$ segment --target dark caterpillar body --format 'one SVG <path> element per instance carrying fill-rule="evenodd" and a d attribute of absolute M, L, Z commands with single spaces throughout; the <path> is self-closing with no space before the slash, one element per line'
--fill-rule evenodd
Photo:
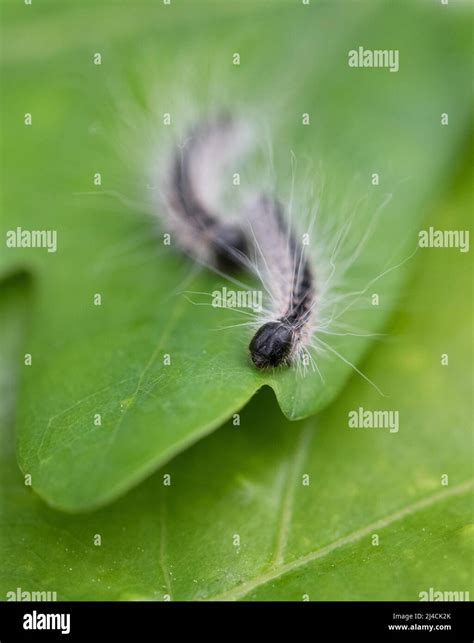
<path fill-rule="evenodd" d="M 286 251 L 293 267 L 293 273 L 291 277 L 291 287 L 287 294 L 288 300 L 284 314 L 279 316 L 275 321 L 268 322 L 262 325 L 251 340 L 249 347 L 251 358 L 255 366 L 261 369 L 289 364 L 296 351 L 305 326 L 308 322 L 310 313 L 314 303 L 315 292 L 313 275 L 308 260 L 304 255 L 303 247 L 298 245 L 292 232 L 284 221 L 281 205 L 277 201 L 270 202 L 268 198 L 264 197 L 262 202 L 267 212 L 271 211 L 280 234 L 274 236 L 274 243 L 283 242 L 287 244 Z M 285 279 L 285 275 L 281 275 L 281 279 Z"/>
<path fill-rule="evenodd" d="M 193 243 L 197 238 L 211 253 L 210 262 L 223 271 L 233 271 L 242 266 L 242 258 L 247 250 L 246 238 L 242 230 L 235 224 L 225 223 L 215 214 L 203 205 L 195 193 L 192 176 L 191 166 L 195 161 L 194 156 L 197 146 L 206 144 L 206 138 L 216 134 L 217 130 L 233 126 L 230 119 L 222 119 L 214 124 L 199 129 L 192 133 L 191 140 L 183 151 L 176 153 L 172 169 L 171 186 L 173 209 L 183 219 L 183 224 L 192 229 L 187 232 L 195 236 Z"/>
<path fill-rule="evenodd" d="M 180 246 L 194 256 L 196 260 L 227 274 L 252 265 L 248 254 L 252 246 L 261 254 L 263 262 L 256 272 L 260 279 L 265 272 L 269 280 L 263 280 L 265 287 L 271 292 L 272 308 L 269 320 L 258 329 L 249 345 L 250 355 L 255 366 L 260 369 L 290 364 L 308 336 L 315 296 L 314 280 L 309 261 L 284 214 L 281 204 L 271 196 L 259 195 L 249 207 L 248 215 L 236 221 L 222 215 L 223 207 L 218 196 L 222 181 L 222 171 L 238 154 L 246 138 L 233 119 L 222 114 L 219 118 L 202 123 L 190 133 L 184 146 L 176 148 L 167 172 L 167 183 L 165 191 L 164 213 L 169 215 L 170 228 L 174 230 Z M 247 233 L 249 222 L 252 228 L 253 237 Z"/>

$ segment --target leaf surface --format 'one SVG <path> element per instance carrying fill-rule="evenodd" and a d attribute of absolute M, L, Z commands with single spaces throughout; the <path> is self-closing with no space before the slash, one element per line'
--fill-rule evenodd
<path fill-rule="evenodd" d="M 420 270 L 403 311 L 397 314 L 392 326 L 396 340 L 380 346 L 364 364 L 367 371 L 393 387 L 391 399 L 382 398 L 354 377 L 338 400 L 315 418 L 289 423 L 277 408 L 271 390 L 262 390 L 242 412 L 239 426 L 230 423 L 186 451 L 119 500 L 105 508 L 77 517 L 48 508 L 25 483 L 16 466 L 6 407 L 2 414 L 1 559 L 0 596 L 12 591 L 55 591 L 59 600 L 196 600 L 419 600 L 421 591 L 472 591 L 473 530 L 471 521 L 473 470 L 468 443 L 470 431 L 469 378 L 465 377 L 472 356 L 471 328 L 469 255 L 453 250 L 430 249 L 417 258 Z M 399 412 L 399 431 L 348 427 L 348 412 L 361 407 L 367 410 L 391 409 Z M 465 190 L 457 205 L 443 203 L 432 223 L 456 229 L 467 224 L 470 195 Z M 4 351 L 2 378 L 16 356 L 20 313 L 4 295 L 0 303 L 9 311 L 9 353 Z M 441 365 L 440 354 L 449 354 L 449 366 Z M 93 544 L 99 534 L 101 546 Z"/>
<path fill-rule="evenodd" d="M 470 40 L 469 23 L 462 13 L 431 11 L 418 7 L 397 8 L 360 3 L 294 7 L 290 2 L 271 12 L 259 3 L 222 7 L 182 5 L 172 10 L 144 3 L 129 22 L 124 18 L 129 6 L 119 2 L 106 9 L 74 2 L 68 9 L 25 15 L 22 7 L 7 9 L 5 16 L 4 86 L 8 95 L 3 136 L 5 159 L 4 230 L 56 230 L 59 249 L 9 249 L 0 256 L 5 273 L 25 266 L 36 278 L 31 330 L 25 351 L 32 355 L 32 365 L 22 369 L 18 417 L 18 460 L 24 473 L 32 474 L 34 489 L 52 506 L 71 511 L 90 509 L 114 499 L 184 449 L 218 427 L 266 384 L 273 388 L 284 414 L 292 420 L 311 416 L 335 398 L 371 344 L 373 334 L 381 331 L 401 291 L 426 206 L 447 181 L 453 156 L 460 150 L 469 115 L 470 90 L 465 78 Z M 315 359 L 318 369 L 302 378 L 294 372 L 258 373 L 249 363 L 247 346 L 251 336 L 247 327 L 221 328 L 248 319 L 237 312 L 192 304 L 186 291 L 211 293 L 229 283 L 207 270 L 196 272 L 190 261 L 162 243 L 162 236 L 137 200 L 146 191 L 145 168 L 140 162 L 146 139 L 130 137 L 119 155 L 122 134 L 137 113 L 121 106 L 135 91 L 139 99 L 154 81 L 158 89 L 150 125 L 165 141 L 161 115 L 171 109 L 177 134 L 187 123 L 186 109 L 173 106 L 185 102 L 199 112 L 223 103 L 253 111 L 269 128 L 273 142 L 277 191 L 287 203 L 291 200 L 291 152 L 297 161 L 293 216 L 304 221 L 316 200 L 322 178 L 310 169 L 321 167 L 328 184 L 322 189 L 316 238 L 322 254 L 316 273 L 323 282 L 335 259 L 338 277 L 317 314 L 326 320 Z M 348 52 L 362 44 L 400 50 L 400 70 L 357 69 L 347 66 Z M 28 22 L 29 41 L 19 56 L 16 34 Z M 64 44 L 46 36 L 63 30 L 70 35 Z M 102 65 L 91 62 L 100 41 Z M 233 51 L 241 52 L 241 66 L 231 65 Z M 100 188 L 92 183 L 97 171 L 103 176 Z M 449 113 L 449 127 L 440 124 L 443 112 Z M 24 125 L 24 113 L 32 113 L 32 126 Z M 447 58 L 439 44 L 442 39 L 452 54 Z M 374 292 L 380 297 L 380 306 L 370 304 Z M 256 181 L 245 186 L 260 189 L 260 174 Z M 252 174 L 242 161 L 242 176 Z M 379 174 L 380 185 L 373 185 L 373 173 Z M 189 90 L 183 69 L 190 69 Z M 351 18 L 341 24 L 342 11 Z M 311 125 L 302 125 L 307 112 Z"/>

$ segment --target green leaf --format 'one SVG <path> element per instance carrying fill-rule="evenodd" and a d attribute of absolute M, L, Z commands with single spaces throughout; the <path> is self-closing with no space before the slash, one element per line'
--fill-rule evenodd
<path fill-rule="evenodd" d="M 381 331 L 401 290 L 426 203 L 442 188 L 468 122 L 470 91 L 466 78 L 471 31 L 463 12 L 440 12 L 421 7 L 344 3 L 295 7 L 291 1 L 272 11 L 259 3 L 217 8 L 212 4 L 166 7 L 145 3 L 129 23 L 125 18 L 126 5 L 119 2 L 105 9 L 73 2 L 69 10 L 26 15 L 21 6 L 7 12 L 4 83 L 9 96 L 3 138 L 6 159 L 5 229 L 46 229 L 58 232 L 58 253 L 34 249 L 4 251 L 1 261 L 6 271 L 24 266 L 35 275 L 36 297 L 26 351 L 32 355 L 32 365 L 23 368 L 18 414 L 18 459 L 23 472 L 32 474 L 34 489 L 52 506 L 73 511 L 89 509 L 110 501 L 157 469 L 164 462 L 215 429 L 266 383 L 274 389 L 282 409 L 289 419 L 304 418 L 322 409 L 337 395 L 369 347 L 370 337 L 319 334 L 327 346 L 317 357 L 318 371 L 299 377 L 293 369 L 272 374 L 257 373 L 248 360 L 249 333 L 245 328 L 218 330 L 242 320 L 236 313 L 190 304 L 183 291 L 211 292 L 226 282 L 206 270 L 196 274 L 191 262 L 163 245 L 153 223 L 135 201 L 146 192 L 144 169 L 139 160 L 147 151 L 143 128 L 129 138 L 123 133 L 141 112 L 122 106 L 133 96 L 139 105 L 147 92 L 154 106 L 146 124 L 165 143 L 161 114 L 172 109 L 177 133 L 187 121 L 187 110 L 174 106 L 183 101 L 199 113 L 221 102 L 239 111 L 236 100 L 265 122 L 273 137 L 277 191 L 288 201 L 291 182 L 291 150 L 297 160 L 294 216 L 304 218 L 314 203 L 311 190 L 320 182 L 309 166 L 320 167 L 327 180 L 322 194 L 317 237 L 324 250 L 317 276 L 327 272 L 338 233 L 349 232 L 337 258 L 337 279 L 330 293 L 335 297 L 355 292 L 332 311 L 329 300 L 320 306 L 334 317 L 329 333 L 356 327 L 366 336 Z M 361 46 L 400 49 L 400 70 L 349 68 L 348 51 Z M 28 19 L 29 44 L 19 56 L 15 36 Z M 62 50 L 43 34 L 47 23 L 48 33 L 67 32 L 69 36 Z M 379 209 L 379 220 L 359 254 L 357 248 Z M 77 194 L 97 189 L 91 181 L 98 170 L 102 175 L 101 195 Z M 258 190 L 265 183 L 261 169 L 247 187 Z M 97 42 L 101 42 L 102 66 L 91 63 Z M 382 303 L 377 308 L 369 303 L 374 283 Z M 209 98 L 208 86 L 218 86 L 218 101 Z M 233 51 L 241 52 L 241 66 L 232 66 Z M 26 111 L 34 115 L 31 127 L 22 123 Z M 302 126 L 302 113 L 310 113 L 311 126 Z M 449 127 L 440 125 L 443 112 L 449 113 Z M 97 41 L 84 26 L 95 23 Z M 373 172 L 380 174 L 380 186 L 370 183 Z M 451 53 L 448 58 L 438 44 L 442 40 Z M 254 175 L 253 160 L 242 175 Z M 102 306 L 92 304 L 97 293 L 102 296 Z M 181 70 L 191 67 L 189 83 Z M 171 355 L 171 366 L 164 364 L 164 355 Z M 184 62 L 176 61 L 177 46 Z M 389 192 L 394 196 L 382 209 Z"/>
<path fill-rule="evenodd" d="M 354 377 L 339 399 L 318 416 L 298 423 L 285 420 L 268 389 L 261 391 L 242 412 L 239 427 L 231 422 L 183 453 L 127 495 L 106 508 L 77 517 L 48 508 L 22 480 L 11 452 L 2 451 L 1 542 L 0 596 L 20 590 L 57 592 L 57 599 L 188 600 L 195 599 L 294 600 L 418 600 L 422 591 L 472 591 L 473 528 L 470 519 L 474 481 L 468 442 L 470 421 L 468 368 L 472 361 L 469 255 L 453 249 L 429 249 L 418 256 L 419 274 L 391 328 L 396 340 L 380 345 L 363 366 L 391 392 L 387 400 Z M 442 203 L 430 224 L 463 230 L 468 223 L 471 192 L 456 185 L 457 204 Z M 399 430 L 348 428 L 348 411 L 361 407 L 371 410 L 399 410 Z M 442 353 L 449 355 L 449 365 L 441 365 Z M 303 485 L 303 475 L 309 475 L 309 486 Z M 4 425 L 2 435 L 12 435 Z M 163 484 L 169 474 L 171 485 Z"/>

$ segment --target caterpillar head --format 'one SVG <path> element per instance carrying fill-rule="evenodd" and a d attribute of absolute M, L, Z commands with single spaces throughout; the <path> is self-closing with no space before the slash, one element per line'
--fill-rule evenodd
<path fill-rule="evenodd" d="M 288 363 L 293 348 L 294 340 L 294 334 L 292 329 L 281 321 L 269 322 L 261 326 L 254 336 L 250 343 L 249 348 L 252 361 L 257 368 L 266 368 L 279 366 Z"/>

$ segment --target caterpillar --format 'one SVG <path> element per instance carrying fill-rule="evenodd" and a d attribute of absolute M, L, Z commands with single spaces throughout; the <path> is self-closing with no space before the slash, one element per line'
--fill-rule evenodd
<path fill-rule="evenodd" d="M 249 345 L 250 356 L 253 363 L 259 369 L 289 365 L 311 337 L 316 295 L 315 280 L 308 256 L 305 255 L 303 244 L 298 243 L 289 222 L 285 219 L 282 206 L 276 199 L 265 195 L 260 195 L 250 207 L 249 219 L 258 253 L 259 273 L 268 290 L 271 300 L 270 320 L 264 322 L 254 335 Z"/>
<path fill-rule="evenodd" d="M 200 262 L 224 272 L 231 272 L 241 267 L 247 250 L 247 242 L 245 233 L 237 221 L 221 215 L 222 206 L 219 202 L 220 184 L 222 171 L 240 151 L 244 137 L 241 125 L 226 114 L 196 126 L 189 134 L 183 145 L 175 149 L 166 173 L 161 210 L 165 215 L 169 226 L 175 234 L 180 246 Z"/>
<path fill-rule="evenodd" d="M 223 216 L 219 199 L 221 175 L 231 158 L 235 158 L 242 148 L 242 128 L 228 114 L 196 126 L 190 133 L 183 146 L 175 150 L 167 169 L 162 212 L 165 213 L 169 226 L 174 230 L 180 246 L 197 260 L 223 273 L 245 268 L 256 273 L 266 286 L 271 298 L 271 308 L 250 342 L 249 353 L 254 366 L 260 369 L 289 365 L 310 337 L 316 292 L 312 270 L 308 259 L 285 218 L 281 203 L 266 194 L 258 195 L 239 220 Z M 252 248 L 257 252 L 257 260 L 253 264 L 249 257 Z"/>
<path fill-rule="evenodd" d="M 366 201 L 366 196 L 343 207 L 337 221 L 330 219 L 326 229 L 319 224 L 317 237 L 310 251 L 303 239 L 299 241 L 291 220 L 291 204 L 288 217 L 280 201 L 268 190 L 253 197 L 248 205 L 240 207 L 239 217 L 231 216 L 220 198 L 224 169 L 247 146 L 246 135 L 250 131 L 227 115 L 197 125 L 182 146 L 177 146 L 167 167 L 163 193 L 160 197 L 161 208 L 181 247 L 197 260 L 239 285 L 244 285 L 229 274 L 245 269 L 256 275 L 269 295 L 269 306 L 260 308 L 264 314 L 253 312 L 243 313 L 257 318 L 237 326 L 252 326 L 255 330 L 248 346 L 250 362 L 260 370 L 294 365 L 305 374 L 308 363 L 324 382 L 323 375 L 313 355 L 332 354 L 353 369 L 381 393 L 378 387 L 328 341 L 323 336 L 377 337 L 379 333 L 366 333 L 345 322 L 344 315 L 358 303 L 371 285 L 409 260 L 411 255 L 395 265 L 387 267 L 365 284 L 359 285 L 357 271 L 351 271 L 371 237 L 391 194 L 387 194 L 358 234 L 351 234 L 359 204 Z M 312 205 L 301 210 L 311 216 L 306 237 L 315 223 L 320 201 L 311 195 Z M 312 265 L 318 266 L 317 281 Z M 346 258 L 340 259 L 342 252 Z"/>

